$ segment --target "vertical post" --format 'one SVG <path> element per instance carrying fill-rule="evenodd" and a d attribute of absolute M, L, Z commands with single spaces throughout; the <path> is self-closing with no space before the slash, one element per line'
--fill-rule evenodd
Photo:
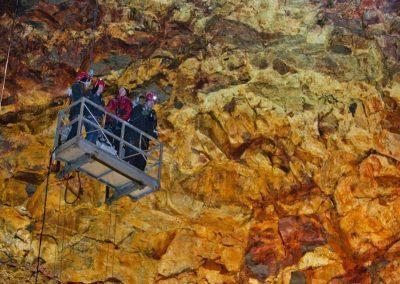
<path fill-rule="evenodd" d="M 159 160 L 158 167 L 159 167 L 158 170 L 158 181 L 160 187 L 161 176 L 162 166 L 163 147 L 163 144 L 161 143 L 159 144 L 160 148 Z"/>
<path fill-rule="evenodd" d="M 109 201 L 110 197 L 110 187 L 108 186 L 106 186 L 105 197 L 105 202 L 107 203 Z"/>
<path fill-rule="evenodd" d="M 124 121 L 122 124 L 121 133 L 121 137 L 120 135 L 121 140 L 119 146 L 119 155 L 120 159 L 123 159 L 124 153 L 122 153 L 125 140 L 124 138 L 125 136 L 125 126 L 126 122 Z"/>
<path fill-rule="evenodd" d="M 80 112 L 78 118 L 78 123 L 77 136 L 81 136 L 82 128 L 83 115 L 85 103 L 85 98 L 83 98 L 81 99 Z"/>
<path fill-rule="evenodd" d="M 55 135 L 54 142 L 54 148 L 57 148 L 61 143 L 61 136 L 60 132 L 61 124 L 61 117 L 64 113 L 64 111 L 62 109 L 58 114 L 57 119 L 57 123 Z"/>

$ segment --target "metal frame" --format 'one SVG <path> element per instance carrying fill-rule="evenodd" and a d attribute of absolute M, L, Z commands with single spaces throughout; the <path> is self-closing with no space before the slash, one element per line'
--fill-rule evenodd
<path fill-rule="evenodd" d="M 57 125 L 54 141 L 55 148 L 54 155 L 54 159 L 63 162 L 65 165 L 64 170 L 57 176 L 60 178 L 72 171 L 76 169 L 86 174 L 115 189 L 115 193 L 111 200 L 114 200 L 123 195 L 130 195 L 134 200 L 159 189 L 161 176 L 163 148 L 163 144 L 158 140 L 116 116 L 108 112 L 102 107 L 92 102 L 85 97 L 58 112 Z M 107 136 L 116 140 L 119 144 L 118 156 L 114 156 L 83 137 L 83 125 L 89 125 L 108 140 Z M 111 119 L 122 126 L 119 137 L 103 127 L 102 122 L 98 122 L 93 115 L 88 106 L 101 111 L 104 117 Z M 141 171 L 126 161 L 128 157 L 140 154 L 146 160 L 147 164 L 145 171 Z M 114 172 L 131 181 L 119 187 L 117 187 L 103 179 Z M 108 170 L 97 176 L 90 172 L 84 169 L 84 166 L 95 161 L 108 168 Z M 78 123 L 77 135 L 67 141 L 63 141 L 62 134 L 75 123 Z M 128 128 L 139 136 L 139 147 L 133 145 L 124 138 Z M 84 154 L 74 160 L 63 159 L 63 154 L 72 149 L 78 149 Z M 72 108 L 79 106 L 79 113 L 77 117 L 70 121 L 66 122 L 65 118 Z M 148 139 L 149 143 L 148 149 L 141 149 L 141 143 L 144 138 Z M 125 156 L 125 149 L 135 150 L 136 154 Z M 142 192 L 141 194 L 131 194 L 133 191 Z M 87 118 L 94 118 L 93 121 Z M 144 188 L 148 190 L 139 190 Z"/>
<path fill-rule="evenodd" d="M 64 168 L 64 169 L 57 174 L 57 178 L 62 178 L 73 171 L 75 169 L 80 167 L 88 162 L 92 159 L 91 155 L 87 154 L 85 154 L 83 155 L 71 163 L 68 163 Z"/>

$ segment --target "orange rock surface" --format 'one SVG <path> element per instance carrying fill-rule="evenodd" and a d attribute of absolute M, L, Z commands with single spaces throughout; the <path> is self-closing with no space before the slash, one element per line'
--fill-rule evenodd
<path fill-rule="evenodd" d="M 0 283 L 33 283 L 36 268 L 49 154 L 53 145 L 56 114 L 66 103 L 66 89 L 78 71 L 89 67 L 91 39 L 95 42 L 93 56 L 95 74 L 107 82 L 106 101 L 121 85 L 133 92 L 155 87 L 168 95 L 168 100 L 157 105 L 160 138 L 165 147 L 161 190 L 136 202 L 125 196 L 110 206 L 104 204 L 105 187 L 87 176 L 82 178 L 84 192 L 73 205 L 73 194 L 65 196 L 65 183 L 51 175 L 41 256 L 39 279 L 41 283 L 296 283 L 400 283 L 400 115 L 400 4 L 392 0 L 347 1 L 265 0 L 196 1 L 176 0 L 98 0 L 99 12 L 96 18 L 94 0 L 22 1 L 16 23 L 5 91 L 0 114 Z M 4 69 L 14 2 L 7 0 L 0 4 L 0 68 Z M 77 180 L 70 180 L 69 189 L 78 190 Z"/>

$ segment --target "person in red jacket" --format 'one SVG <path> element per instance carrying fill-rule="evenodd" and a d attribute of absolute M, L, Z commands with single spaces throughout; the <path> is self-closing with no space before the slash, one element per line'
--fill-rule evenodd
<path fill-rule="evenodd" d="M 128 121 L 130 117 L 132 110 L 132 103 L 130 99 L 126 96 L 127 92 L 125 88 L 121 87 L 119 90 L 119 92 L 114 98 L 109 101 L 106 107 L 107 111 L 113 114 L 126 121 Z"/>
<path fill-rule="evenodd" d="M 106 107 L 107 111 L 117 116 L 123 120 L 128 121 L 130 117 L 132 110 L 132 104 L 131 100 L 127 96 L 127 92 L 125 88 L 121 87 L 118 94 L 112 99 L 108 103 Z M 115 135 L 119 137 L 121 134 L 121 130 L 122 124 L 111 117 L 108 116 L 106 119 L 106 128 L 110 130 Z M 118 152 L 119 149 L 119 142 L 116 140 L 110 137 L 114 142 L 114 146 Z"/>

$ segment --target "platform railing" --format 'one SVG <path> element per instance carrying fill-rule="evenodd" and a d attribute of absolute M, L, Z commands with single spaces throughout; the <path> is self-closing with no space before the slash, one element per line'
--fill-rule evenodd
<path fill-rule="evenodd" d="M 149 176 L 160 181 L 161 175 L 162 164 L 163 144 L 157 139 L 113 114 L 106 111 L 103 107 L 96 104 L 86 98 L 83 98 L 78 101 L 61 110 L 58 114 L 55 138 L 55 147 L 58 147 L 77 137 L 85 138 L 89 142 L 119 159 L 124 161 L 132 166 L 137 166 L 138 161 L 146 164 L 145 173 Z M 77 123 L 76 135 L 69 135 L 73 127 Z M 96 133 L 95 137 L 95 141 L 89 141 L 90 133 Z M 71 117 L 69 121 L 71 109 L 77 113 Z M 111 126 L 117 127 L 118 131 L 112 130 Z"/>

